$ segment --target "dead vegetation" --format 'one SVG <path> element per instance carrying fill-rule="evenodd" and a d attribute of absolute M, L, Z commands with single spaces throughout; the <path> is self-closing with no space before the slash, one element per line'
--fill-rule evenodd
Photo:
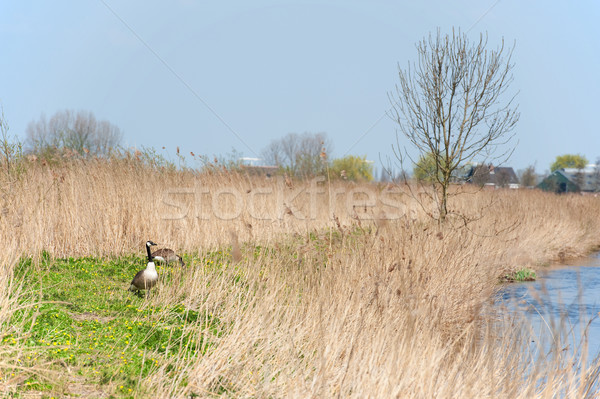
<path fill-rule="evenodd" d="M 0 278 L 0 334 L 24 334 L 25 327 L 9 323 L 18 299 L 26 296 L 10 270 L 20 256 L 41 256 L 43 250 L 56 257 L 113 256 L 142 251 L 147 238 L 189 254 L 219 247 L 228 247 L 235 261 L 217 271 L 191 265 L 178 278 L 178 284 L 163 287 L 148 304 L 170 303 L 181 297 L 186 308 L 217 316 L 228 328 L 203 356 L 173 358 L 174 374 L 161 368 L 140 382 L 140 389 L 157 397 L 307 397 L 516 398 L 583 397 L 595 382 L 599 371 L 595 364 L 577 364 L 557 354 L 534 359 L 527 352 L 529 338 L 517 322 L 498 324 L 494 312 L 484 311 L 498 285 L 499 276 L 525 267 L 534 269 L 554 259 L 584 255 L 599 244 L 600 201 L 594 197 L 550 195 L 531 190 L 483 192 L 454 197 L 448 222 L 441 226 L 427 217 L 422 207 L 396 187 L 317 181 L 286 183 L 282 180 L 223 173 L 203 174 L 151 168 L 134 159 L 109 162 L 101 160 L 81 161 L 51 166 L 32 161 L 23 177 L 2 192 L 0 222 L 4 248 Z M 18 345 L 1 357 L 0 372 L 11 368 L 20 355 Z M 451 219 L 453 213 L 471 217 L 465 226 L 464 218 Z M 199 338 L 208 332 L 196 325 Z"/>

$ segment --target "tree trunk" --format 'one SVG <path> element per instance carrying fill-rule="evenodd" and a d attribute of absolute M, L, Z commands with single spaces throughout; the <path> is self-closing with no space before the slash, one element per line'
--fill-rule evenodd
<path fill-rule="evenodd" d="M 439 208 L 439 214 L 440 212 L 439 219 L 442 224 L 445 220 L 447 215 L 447 199 L 448 195 L 447 190 L 447 184 L 443 183 L 441 189 L 442 187 L 442 194 L 440 199 Z"/>

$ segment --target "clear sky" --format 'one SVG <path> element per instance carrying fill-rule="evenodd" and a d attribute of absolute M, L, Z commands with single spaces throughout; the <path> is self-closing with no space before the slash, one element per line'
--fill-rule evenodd
<path fill-rule="evenodd" d="M 88 110 L 122 128 L 126 146 L 153 146 L 171 157 L 178 145 L 183 151 L 212 156 L 227 154 L 234 148 L 245 156 L 255 157 L 271 140 L 292 132 L 326 132 L 334 143 L 333 158 L 348 154 L 365 155 L 376 162 L 392 154 L 391 147 L 396 141 L 396 126 L 385 114 L 390 105 L 387 95 L 398 81 L 397 69 L 416 59 L 415 43 L 439 27 L 444 33 L 456 26 L 475 39 L 485 31 L 493 48 L 503 39 L 510 44 L 516 41 L 513 91 L 517 92 L 521 119 L 516 129 L 517 147 L 507 165 L 520 169 L 534 163 L 538 172 L 546 171 L 557 154 L 581 153 L 594 162 L 600 155 L 600 136 L 598 128 L 600 81 L 600 1 L 563 2 L 530 0 L 442 1 L 267 1 L 128 0 L 34 1 L 3 1 L 0 6 L 0 100 L 11 133 L 23 139 L 28 122 L 64 109 Z"/>

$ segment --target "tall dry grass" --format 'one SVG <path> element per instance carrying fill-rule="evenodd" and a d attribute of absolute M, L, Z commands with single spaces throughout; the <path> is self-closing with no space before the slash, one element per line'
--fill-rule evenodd
<path fill-rule="evenodd" d="M 322 179 L 309 182 L 289 182 L 281 178 L 252 177 L 233 173 L 200 174 L 191 171 L 155 170 L 132 157 L 111 162 L 103 160 L 78 161 L 53 167 L 33 161 L 21 179 L 5 186 L 0 199 L 0 230 L 6 246 L 24 254 L 33 255 L 44 249 L 55 256 L 108 255 L 127 253 L 140 250 L 148 237 L 186 251 L 194 251 L 230 243 L 232 230 L 242 242 L 272 242 L 280 240 L 282 234 L 304 235 L 315 230 L 359 225 L 375 230 L 389 228 L 393 235 L 395 226 L 408 222 L 435 227 L 423 208 L 400 188 L 388 185 L 357 185 L 341 182 L 330 183 Z M 560 197 L 535 191 L 478 192 L 456 197 L 450 208 L 478 221 L 468 224 L 475 237 L 493 235 L 496 239 L 509 243 L 501 261 L 506 255 L 530 257 L 534 261 L 583 255 L 598 243 L 594 235 L 599 223 L 592 216 L 599 202 L 593 197 L 571 196 Z M 463 221 L 459 217 L 452 225 L 460 227 Z"/>
<path fill-rule="evenodd" d="M 583 255 L 600 244 L 600 198 L 579 196 L 557 196 L 534 191 L 483 191 L 455 197 L 450 209 L 462 215 L 441 226 L 426 216 L 428 205 L 423 206 L 395 187 L 335 182 L 297 182 L 225 173 L 203 174 L 149 168 L 133 157 L 116 161 L 75 161 L 54 167 L 32 162 L 23 176 L 3 192 L 0 233 L 13 256 L 35 256 L 44 250 L 55 256 L 114 255 L 141 251 L 148 238 L 187 253 L 233 244 L 236 261 L 215 272 L 194 264 L 177 277 L 178 284 L 163 287 L 148 305 L 182 301 L 188 308 L 218 317 L 226 331 L 217 338 L 200 322 L 185 327 L 198 336 L 210 336 L 211 345 L 203 356 L 173 358 L 173 369 L 165 366 L 141 382 L 140 393 L 160 397 L 208 396 L 253 397 L 282 397 L 547 398 L 561 391 L 564 397 L 583 397 L 598 377 L 596 365 L 573 365 L 573 360 L 556 353 L 543 359 L 529 357 L 529 336 L 515 323 L 497 323 L 497 315 L 488 308 L 501 274 L 558 259 Z M 255 255 L 257 244 L 264 248 Z"/>

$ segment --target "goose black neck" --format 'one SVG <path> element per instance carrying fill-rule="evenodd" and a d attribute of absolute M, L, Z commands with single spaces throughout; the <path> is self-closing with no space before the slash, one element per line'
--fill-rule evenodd
<path fill-rule="evenodd" d="M 151 255 L 151 252 L 150 247 L 151 246 L 147 245 L 146 244 L 147 252 L 148 261 L 151 262 L 153 261 L 153 259 Z"/>

